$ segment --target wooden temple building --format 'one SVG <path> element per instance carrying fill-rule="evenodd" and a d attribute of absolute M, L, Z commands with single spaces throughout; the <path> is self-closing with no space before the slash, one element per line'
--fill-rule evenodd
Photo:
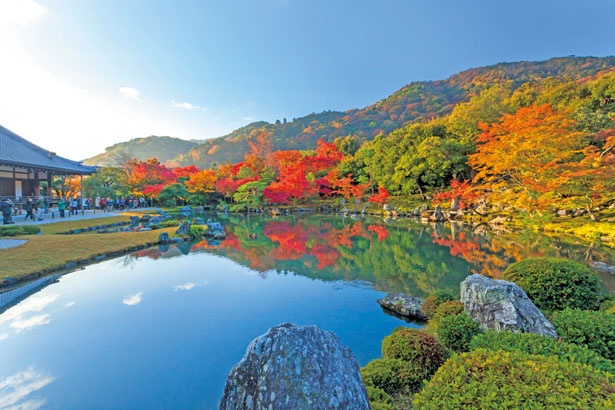
<path fill-rule="evenodd" d="M 28 197 L 37 198 L 43 195 L 52 198 L 52 176 L 57 175 L 69 175 L 78 176 L 90 175 L 96 172 L 96 167 L 86 166 L 78 162 L 61 157 L 30 142 L 0 125 L 0 199 L 8 197 L 16 204 L 20 204 L 26 201 Z M 46 192 L 41 192 L 41 185 L 46 186 Z M 40 184 L 45 180 L 47 184 Z"/>

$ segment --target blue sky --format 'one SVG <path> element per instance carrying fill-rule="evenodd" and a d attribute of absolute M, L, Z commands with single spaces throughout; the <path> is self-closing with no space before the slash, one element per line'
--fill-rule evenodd
<path fill-rule="evenodd" d="M 361 108 L 382 99 L 412 81 L 444 79 L 462 70 L 506 61 L 539 60 L 568 55 L 587 56 L 615 55 L 615 0 L 506 1 L 318 0 L 0 0 L 0 124 L 43 147 L 74 159 L 87 158 L 118 142 L 150 135 L 168 135 L 188 139 L 202 139 L 220 136 L 253 121 L 297 118 L 315 112 Z"/>

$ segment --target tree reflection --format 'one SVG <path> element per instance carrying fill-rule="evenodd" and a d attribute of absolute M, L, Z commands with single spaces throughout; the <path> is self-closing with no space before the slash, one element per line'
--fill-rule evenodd
<path fill-rule="evenodd" d="M 615 251 L 593 247 L 589 252 L 587 247 L 528 231 L 513 232 L 501 230 L 495 231 L 484 225 L 472 228 L 458 224 L 424 225 L 401 220 L 385 222 L 372 219 L 355 220 L 330 215 L 314 217 L 284 217 L 273 219 L 267 217 L 229 218 L 224 221 L 227 237 L 222 241 L 205 240 L 190 245 L 190 252 L 205 252 L 223 255 L 266 276 L 267 271 L 289 272 L 316 279 L 331 281 L 337 280 L 369 282 L 377 289 L 390 292 L 397 291 L 422 296 L 443 288 L 457 294 L 460 282 L 469 274 L 479 273 L 499 279 L 510 263 L 529 257 L 556 256 L 582 261 L 611 259 Z M 170 257 L 179 253 L 172 248 L 162 254 L 157 247 L 137 252 L 134 257 Z"/>

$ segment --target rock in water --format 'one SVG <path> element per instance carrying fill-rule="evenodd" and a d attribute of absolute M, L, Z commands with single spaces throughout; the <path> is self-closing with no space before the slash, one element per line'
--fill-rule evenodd
<path fill-rule="evenodd" d="M 185 221 L 181 222 L 176 231 L 176 234 L 181 236 L 185 236 L 189 234 L 191 225 L 192 224 L 188 221 Z"/>
<path fill-rule="evenodd" d="M 387 294 L 385 298 L 377 300 L 379 305 L 400 315 L 411 318 L 425 321 L 427 318 L 426 314 L 422 311 L 423 298 L 412 297 L 404 293 L 390 293 L 392 294 Z"/>
<path fill-rule="evenodd" d="M 514 283 L 502 280 L 494 280 L 478 274 L 474 274 L 466 278 L 461 284 L 461 300 L 464 304 L 465 311 L 478 322 L 483 330 L 509 330 L 517 332 L 534 333 L 557 338 L 558 336 L 553 325 L 546 319 L 542 313 L 530 300 L 524 291 Z"/>
<path fill-rule="evenodd" d="M 315 326 L 300 326 L 286 323 L 272 328 L 265 334 L 253 340 L 239 363 L 232 368 L 227 379 L 220 406 L 220 410 L 277 409 L 370 409 L 367 394 L 361 378 L 359 367 L 351 351 L 341 343 L 333 332 L 323 330 Z"/>

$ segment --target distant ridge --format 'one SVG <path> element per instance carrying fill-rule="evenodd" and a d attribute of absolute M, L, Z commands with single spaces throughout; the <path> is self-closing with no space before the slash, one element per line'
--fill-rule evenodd
<path fill-rule="evenodd" d="M 597 75 L 603 72 L 615 70 L 615 57 L 570 57 L 553 58 L 545 61 L 527 61 L 498 64 L 466 70 L 443 80 L 416 82 L 410 83 L 389 96 L 365 108 L 348 110 L 344 112 L 326 111 L 318 114 L 314 113 L 291 121 L 278 121 L 274 124 L 263 122 L 255 122 L 238 129 L 227 135 L 196 143 L 168 137 L 152 137 L 136 139 L 107 148 L 105 153 L 89 159 L 84 162 L 91 165 L 113 165 L 109 159 L 116 152 L 125 150 L 141 161 L 154 156 L 168 166 L 184 166 L 193 164 L 200 168 L 208 168 L 215 164 L 240 162 L 249 148 L 248 141 L 263 133 L 270 134 L 274 149 L 314 149 L 318 139 L 332 141 L 338 137 L 353 135 L 367 141 L 381 133 L 385 134 L 414 122 L 421 122 L 450 113 L 456 104 L 466 101 L 472 96 L 496 84 L 506 84 L 514 90 L 526 82 L 539 82 L 551 77 L 574 80 Z"/>

